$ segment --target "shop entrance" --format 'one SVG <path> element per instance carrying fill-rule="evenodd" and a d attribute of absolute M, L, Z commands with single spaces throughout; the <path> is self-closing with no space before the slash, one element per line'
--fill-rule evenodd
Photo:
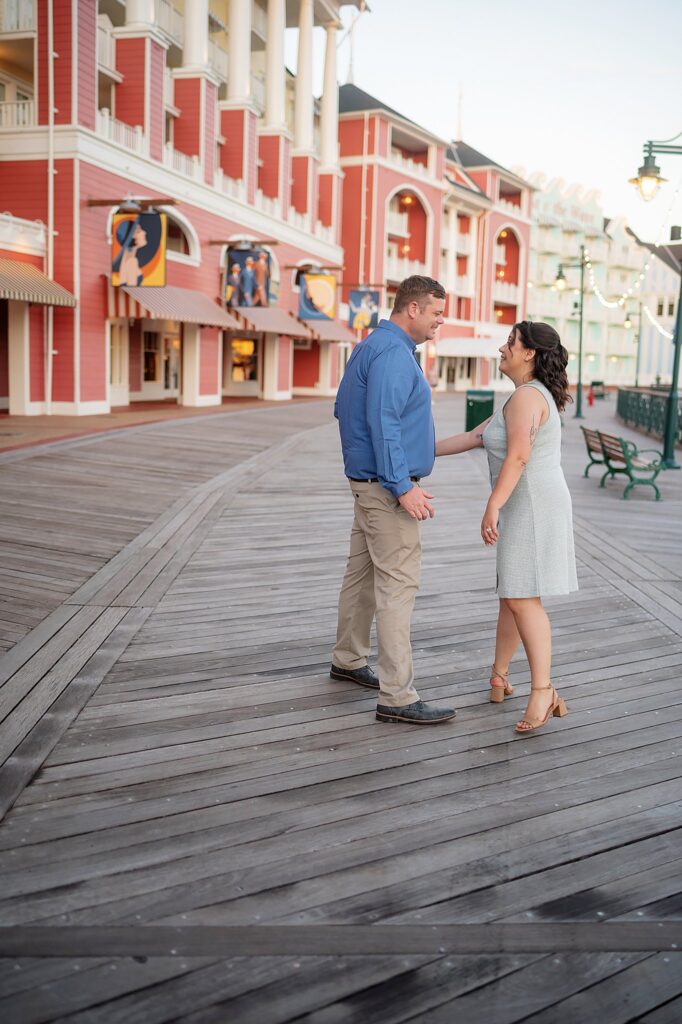
<path fill-rule="evenodd" d="M 149 400 L 175 398 L 179 396 L 180 374 L 180 360 L 181 344 L 179 334 L 145 330 L 143 334 L 143 371 L 142 394 L 144 398 Z"/>
<path fill-rule="evenodd" d="M 246 336 L 234 336 L 225 332 L 223 347 L 223 395 L 258 397 L 261 389 L 262 371 L 262 337 L 258 335 Z"/>

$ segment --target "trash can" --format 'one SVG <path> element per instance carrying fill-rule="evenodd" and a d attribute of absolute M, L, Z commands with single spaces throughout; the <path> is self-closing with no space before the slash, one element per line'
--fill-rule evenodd
<path fill-rule="evenodd" d="M 469 431 L 488 418 L 493 414 L 494 408 L 494 391 L 490 390 L 467 390 L 466 395 L 466 408 L 465 431 Z"/>

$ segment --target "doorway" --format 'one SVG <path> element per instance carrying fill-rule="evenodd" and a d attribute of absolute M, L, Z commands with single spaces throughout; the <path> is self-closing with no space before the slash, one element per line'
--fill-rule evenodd
<path fill-rule="evenodd" d="M 111 407 L 128 405 L 130 400 L 129 391 L 129 359 L 127 326 L 122 323 L 111 323 L 109 329 L 110 348 L 109 355 L 109 403 Z"/>

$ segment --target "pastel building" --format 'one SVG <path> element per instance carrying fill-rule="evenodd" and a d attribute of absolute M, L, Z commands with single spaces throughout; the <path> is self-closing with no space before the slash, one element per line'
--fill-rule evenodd
<path fill-rule="evenodd" d="M 15 413 L 99 413 L 136 400 L 175 400 L 189 406 L 218 405 L 225 395 L 285 399 L 297 393 L 333 395 L 352 336 L 338 319 L 304 322 L 297 318 L 301 268 L 341 268 L 341 172 L 338 155 L 338 99 L 336 59 L 340 0 L 9 0 L 0 0 L 0 196 L 0 378 L 0 407 Z M 113 287 L 111 276 L 112 219 L 123 203 L 159 209 L 168 218 L 167 284 L 157 288 Z M 225 309 L 223 290 L 228 250 L 241 246 L 268 252 L 271 300 L 262 307 Z M 318 102 L 312 90 L 313 28 L 324 27 L 324 89 Z M 284 66 L 284 33 L 288 27 L 298 31 L 298 69 L 295 77 Z"/>

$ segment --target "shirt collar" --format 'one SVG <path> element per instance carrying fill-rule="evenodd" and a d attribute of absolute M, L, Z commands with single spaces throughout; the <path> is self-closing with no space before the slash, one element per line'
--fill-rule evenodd
<path fill-rule="evenodd" d="M 416 350 L 416 344 L 403 328 L 391 320 L 383 319 L 379 323 L 377 327 L 388 330 L 405 343 L 407 343 L 413 352 Z"/>

